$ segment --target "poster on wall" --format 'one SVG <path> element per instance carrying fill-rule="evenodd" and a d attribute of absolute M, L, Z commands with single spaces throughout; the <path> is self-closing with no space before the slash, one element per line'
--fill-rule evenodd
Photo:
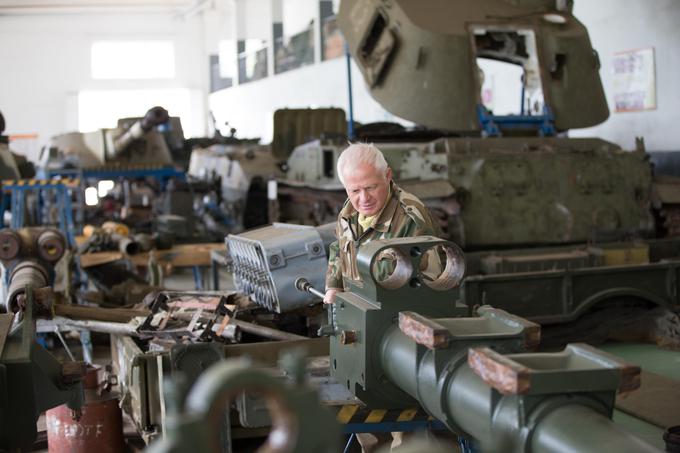
<path fill-rule="evenodd" d="M 653 48 L 645 48 L 615 53 L 612 61 L 614 108 L 616 112 L 624 112 L 650 110 L 656 109 L 655 61 Z"/>

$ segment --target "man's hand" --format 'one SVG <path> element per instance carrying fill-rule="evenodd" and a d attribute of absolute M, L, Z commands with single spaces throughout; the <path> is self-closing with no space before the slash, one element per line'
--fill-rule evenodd
<path fill-rule="evenodd" d="M 336 294 L 341 290 L 335 289 L 328 289 L 325 294 L 323 301 L 324 304 L 333 304 L 335 301 Z"/>

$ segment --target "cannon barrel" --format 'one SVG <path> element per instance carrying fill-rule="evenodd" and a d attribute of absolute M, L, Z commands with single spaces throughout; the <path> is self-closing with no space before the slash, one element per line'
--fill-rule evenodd
<path fill-rule="evenodd" d="M 584 344 L 569 344 L 564 351 L 553 353 L 528 353 L 540 344 L 540 326 L 501 310 L 486 306 L 479 308 L 477 317 L 468 317 L 456 305 L 451 290 L 460 283 L 463 273 L 462 253 L 454 244 L 432 237 L 373 241 L 361 247 L 357 260 L 360 281 L 348 280 L 349 290 L 338 294 L 335 304 L 336 317 L 330 347 L 331 374 L 371 408 L 404 409 L 419 404 L 454 432 L 477 442 L 482 451 L 537 452 L 575 451 L 584 452 L 628 452 L 659 451 L 615 425 L 611 419 L 616 393 L 634 390 L 639 386 L 640 368 Z M 425 276 L 419 262 L 425 254 L 447 260 L 439 277 Z M 386 256 L 394 258 L 393 273 L 384 278 L 375 266 Z M 300 281 L 297 288 L 309 291 L 309 286 Z"/>
<path fill-rule="evenodd" d="M 114 141 L 114 155 L 118 156 L 126 150 L 132 142 L 142 137 L 156 126 L 165 123 L 169 120 L 169 115 L 167 110 L 160 106 L 156 106 L 148 110 L 144 117 L 136 122 L 125 132 Z"/>

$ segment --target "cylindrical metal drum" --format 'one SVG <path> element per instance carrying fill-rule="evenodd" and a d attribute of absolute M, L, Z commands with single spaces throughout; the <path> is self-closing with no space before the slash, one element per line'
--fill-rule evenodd
<path fill-rule="evenodd" d="M 83 453 L 87 452 L 108 453 L 122 453 L 124 449 L 124 442 L 122 420 L 122 414 L 118 404 L 117 396 L 109 391 L 102 391 L 102 372 L 101 367 L 90 367 L 83 382 L 85 390 L 85 401 L 80 419 L 75 420 L 70 409 L 65 404 L 46 411 L 46 419 L 48 439 L 48 452 L 53 453 Z"/>

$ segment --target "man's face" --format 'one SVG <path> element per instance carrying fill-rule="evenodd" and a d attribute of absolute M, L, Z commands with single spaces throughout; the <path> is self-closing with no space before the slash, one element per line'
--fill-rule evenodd
<path fill-rule="evenodd" d="M 357 168 L 344 174 L 344 185 L 350 201 L 354 209 L 365 216 L 371 216 L 379 213 L 385 204 L 389 189 L 389 185 L 392 175 L 390 167 L 386 172 L 381 172 L 377 170 L 370 164 L 360 164 Z"/>

